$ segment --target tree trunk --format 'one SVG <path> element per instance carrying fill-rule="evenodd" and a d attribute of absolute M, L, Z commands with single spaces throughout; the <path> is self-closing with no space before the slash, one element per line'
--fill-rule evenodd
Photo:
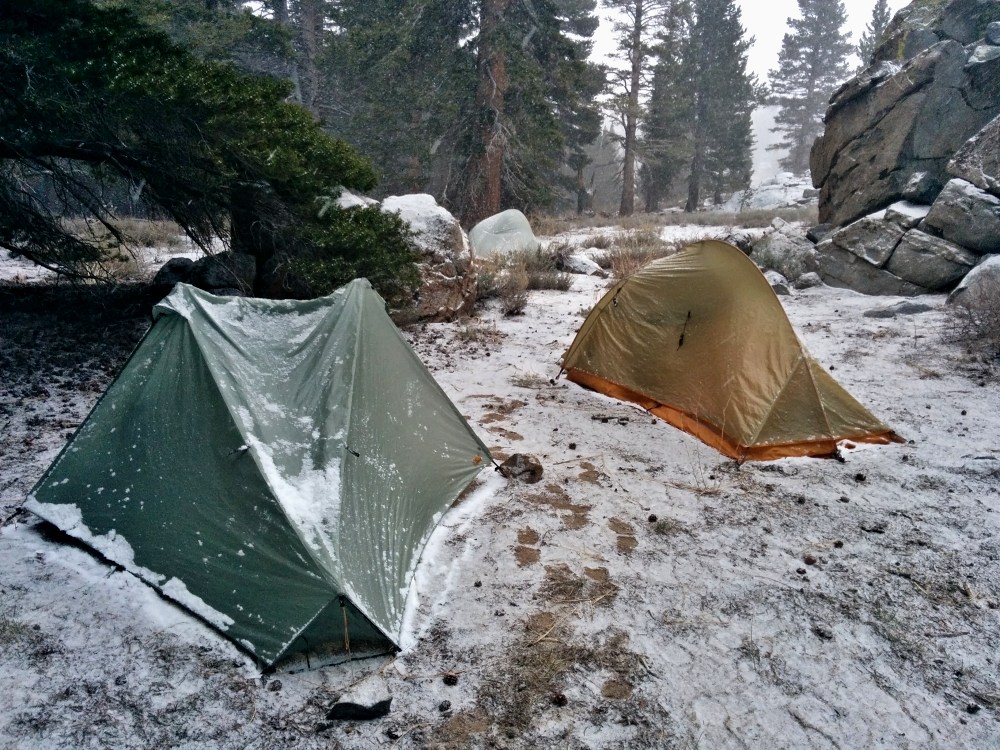
<path fill-rule="evenodd" d="M 273 19 L 276 23 L 284 25 L 288 23 L 289 19 L 288 7 L 287 0 L 271 0 Z"/>
<path fill-rule="evenodd" d="M 619 216 L 629 216 L 634 213 L 635 191 L 635 156 L 640 87 L 643 57 L 642 52 L 642 39 L 644 0 L 636 0 L 630 52 L 631 63 L 629 88 L 625 114 L 625 129 L 624 152 L 622 178 L 623 182 Z"/>
<path fill-rule="evenodd" d="M 705 97 L 698 96 L 696 107 L 695 122 L 693 137 L 694 152 L 692 158 L 688 183 L 688 196 L 684 212 L 694 212 L 698 210 L 700 202 L 700 191 L 703 168 L 704 146 Z"/>
<path fill-rule="evenodd" d="M 322 0 L 299 0 L 299 41 L 301 58 L 299 80 L 299 88 L 302 105 L 318 117 L 319 78 L 318 65 L 324 26 L 323 5 Z"/>
<path fill-rule="evenodd" d="M 478 114 L 478 137 L 479 153 L 473 158 L 471 188 L 473 192 L 469 212 L 464 219 L 471 225 L 500 211 L 502 191 L 502 169 L 507 145 L 503 119 L 508 82 L 505 54 L 499 29 L 502 16 L 511 0 L 482 0 L 480 11 L 480 34 L 478 54 L 478 85 L 476 95 L 476 110 Z"/>

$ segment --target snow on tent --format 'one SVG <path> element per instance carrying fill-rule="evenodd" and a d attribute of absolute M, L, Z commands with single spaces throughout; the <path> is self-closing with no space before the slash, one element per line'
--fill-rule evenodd
<path fill-rule="evenodd" d="M 218 297 L 181 284 L 153 310 L 156 321 L 123 370 L 31 494 L 25 507 L 88 545 L 198 615 L 270 666 L 284 656 L 312 652 L 332 661 L 344 652 L 385 652 L 397 646 L 408 587 L 423 546 L 444 512 L 490 460 L 488 451 L 391 323 L 382 300 L 365 280 L 356 280 L 328 297 L 303 302 Z"/>
<path fill-rule="evenodd" d="M 469 240 L 475 257 L 482 258 L 513 252 L 538 250 L 540 244 L 534 234 L 527 218 L 518 209 L 509 209 L 485 219 L 475 225 L 469 233 Z"/>
<path fill-rule="evenodd" d="M 652 263 L 612 288 L 591 311 L 562 360 L 569 379 L 586 387 L 637 404 L 736 460 L 763 460 L 794 456 L 833 456 L 841 439 L 873 443 L 902 442 L 900 438 L 847 393 L 803 348 L 770 285 L 751 260 L 733 246 L 717 241 L 704 241 Z"/>

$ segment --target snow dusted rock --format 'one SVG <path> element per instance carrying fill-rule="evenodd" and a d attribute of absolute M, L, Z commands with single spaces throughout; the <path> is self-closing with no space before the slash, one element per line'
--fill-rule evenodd
<path fill-rule="evenodd" d="M 340 208 L 344 209 L 377 205 L 378 201 L 368 197 L 356 194 L 345 188 L 339 187 L 340 193 L 335 201 L 335 205 Z"/>
<path fill-rule="evenodd" d="M 765 277 L 777 296 L 791 296 L 791 291 L 787 279 L 782 275 L 776 271 L 768 270 L 764 272 Z"/>
<path fill-rule="evenodd" d="M 930 205 L 922 205 L 906 201 L 899 201 L 889 206 L 886 210 L 884 216 L 885 221 L 893 223 L 904 229 L 910 229 L 915 227 L 926 217 L 930 210 Z"/>
<path fill-rule="evenodd" d="M 943 186 L 941 180 L 925 171 L 919 171 L 913 173 L 907 181 L 902 190 L 902 196 L 907 202 L 930 205 L 940 192 Z"/>
<path fill-rule="evenodd" d="M 830 224 L 819 224 L 810 228 L 806 233 L 807 239 L 814 243 L 818 243 L 829 237 L 837 228 Z"/>
<path fill-rule="evenodd" d="M 150 285 L 158 292 L 164 294 L 168 293 L 176 284 L 186 282 L 190 276 L 195 261 L 185 257 L 175 257 L 170 259 L 157 271 Z"/>
<path fill-rule="evenodd" d="M 970 63 L 970 51 L 951 36 L 919 52 L 896 73 L 869 86 L 852 86 L 851 82 L 834 95 L 825 117 L 826 129 L 812 149 L 811 160 L 813 183 L 821 188 L 819 220 L 841 226 L 901 198 L 910 178 L 919 171 L 927 174 L 928 185 L 947 181 L 946 164 L 961 146 L 1000 113 L 1000 58 Z"/>
<path fill-rule="evenodd" d="M 812 243 L 807 239 L 801 226 L 793 225 L 777 217 L 772 223 L 772 229 L 754 244 L 751 257 L 760 267 L 776 270 L 786 278 L 793 281 L 804 273 L 818 270 L 819 266 L 816 257 L 816 251 Z"/>
<path fill-rule="evenodd" d="M 588 275 L 594 275 L 602 278 L 607 276 L 606 272 L 594 261 L 586 256 L 581 254 L 573 254 L 565 257 L 561 264 L 563 270 L 570 273 Z"/>
<path fill-rule="evenodd" d="M 991 193 L 996 196 L 1000 196 L 1000 117 L 996 117 L 955 153 L 947 168 L 951 175 L 966 180 L 981 189 Z"/>
<path fill-rule="evenodd" d="M 933 310 L 933 306 L 925 303 L 908 300 L 904 300 L 893 304 L 865 311 L 863 317 L 879 319 L 887 319 L 894 318 L 901 315 L 911 315 Z"/>
<path fill-rule="evenodd" d="M 988 43 L 994 45 L 1000 45 L 1000 21 L 995 21 L 988 24 L 986 28 L 985 38 Z"/>
<path fill-rule="evenodd" d="M 500 465 L 500 474 L 509 479 L 517 479 L 528 484 L 534 484 L 541 480 L 543 473 L 543 466 L 536 457 L 526 454 L 514 454 Z"/>
<path fill-rule="evenodd" d="M 815 272 L 807 272 L 794 281 L 793 285 L 795 289 L 802 290 L 817 287 L 823 285 L 823 282 L 819 274 Z"/>
<path fill-rule="evenodd" d="M 943 40 L 950 39 L 965 45 L 974 43 L 989 34 L 990 23 L 996 19 L 995 1 L 989 0 L 949 0 L 942 2 L 914 2 L 897 12 L 884 32 L 872 58 L 877 62 L 906 60 L 912 58 L 929 47 Z"/>
<path fill-rule="evenodd" d="M 187 282 L 201 289 L 217 294 L 249 294 L 253 291 L 256 272 L 256 260 L 252 255 L 227 251 L 202 258 L 194 262 L 190 270 Z"/>
<path fill-rule="evenodd" d="M 331 720 L 369 720 L 379 718 L 389 713 L 392 699 L 386 682 L 379 674 L 372 674 L 350 688 L 342 695 L 328 713 L 327 718 Z"/>
<path fill-rule="evenodd" d="M 990 255 L 984 257 L 963 279 L 947 299 L 948 304 L 961 304 L 967 300 L 976 298 L 982 295 L 1000 296 L 1000 255 Z"/>
<path fill-rule="evenodd" d="M 416 232 L 415 242 L 421 255 L 418 265 L 422 283 L 415 305 L 416 319 L 431 321 L 448 321 L 470 311 L 475 301 L 476 287 L 476 274 L 467 237 L 456 219 L 445 209 L 437 204 L 433 196 L 426 194 L 387 197 L 382 203 L 382 211 L 396 213 Z"/>
<path fill-rule="evenodd" d="M 979 254 L 1000 253 L 1000 199 L 961 179 L 952 179 L 945 187 L 933 205 L 926 219 L 927 225 L 940 232 L 943 237 Z"/>
<path fill-rule="evenodd" d="M 977 260 L 976 255 L 960 246 L 945 240 L 914 229 L 905 234 L 885 267 L 887 271 L 905 280 L 931 290 L 940 290 L 960 279 L 974 266 Z"/>
<path fill-rule="evenodd" d="M 816 250 L 819 266 L 819 274 L 823 281 L 831 286 L 844 287 L 869 295 L 914 296 L 926 292 L 926 290 L 866 261 L 861 257 L 834 244 L 830 238 L 817 245 Z"/>
<path fill-rule="evenodd" d="M 862 218 L 832 234 L 830 238 L 835 245 L 856 255 L 874 265 L 880 267 L 884 266 L 902 238 L 905 231 L 896 224 L 883 220 L 882 213 Z"/>
<path fill-rule="evenodd" d="M 717 210 L 735 213 L 751 210 L 797 207 L 816 204 L 818 196 L 807 176 L 797 176 L 791 173 L 782 173 L 770 181 L 734 194 L 724 203 L 716 207 Z"/>

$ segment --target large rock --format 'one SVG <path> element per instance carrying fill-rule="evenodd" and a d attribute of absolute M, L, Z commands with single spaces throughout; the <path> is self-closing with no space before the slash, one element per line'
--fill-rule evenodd
<path fill-rule="evenodd" d="M 953 179 L 945 187 L 934 203 L 926 219 L 926 224 L 939 232 L 945 238 L 977 253 L 984 254 L 1000 252 L 1000 199 L 961 179 Z"/>
<path fill-rule="evenodd" d="M 991 296 L 995 299 L 1000 297 L 1000 255 L 990 255 L 982 259 L 979 264 L 968 273 L 947 299 L 948 304 L 959 304 Z"/>
<path fill-rule="evenodd" d="M 904 229 L 894 222 L 886 221 L 879 215 L 865 217 L 852 223 L 833 234 L 830 238 L 835 245 L 856 255 L 876 266 L 883 267 L 904 235 Z"/>
<path fill-rule="evenodd" d="M 165 264 L 157 271 L 151 283 L 152 287 L 160 294 L 167 294 L 177 283 L 188 282 L 195 261 L 185 257 L 175 257 L 167 260 Z"/>
<path fill-rule="evenodd" d="M 841 226 L 901 199 L 912 176 L 923 171 L 927 184 L 947 182 L 946 167 L 953 154 L 988 122 L 1000 114 L 1000 57 L 980 62 L 962 40 L 966 39 L 963 23 L 956 21 L 949 26 L 959 39 L 939 30 L 933 31 L 934 40 L 923 38 L 914 45 L 921 48 L 912 59 L 898 59 L 871 67 L 834 94 L 825 118 L 826 130 L 813 147 L 811 162 L 813 184 L 821 188 L 819 220 Z M 921 35 L 912 31 L 904 47 Z M 972 0 L 952 0 L 948 8 Z M 998 3 L 993 0 L 986 4 L 995 11 Z M 904 58 L 915 51 L 908 48 L 900 57 Z"/>
<path fill-rule="evenodd" d="M 914 229 L 906 233 L 885 266 L 885 270 L 907 281 L 931 290 L 941 290 L 959 280 L 976 265 L 977 256 L 960 246 L 945 240 Z"/>
<path fill-rule="evenodd" d="M 253 293 L 256 270 L 256 259 L 250 254 L 227 251 L 198 259 L 191 267 L 186 281 L 194 286 L 209 292 L 231 294 L 235 290 L 247 296 Z"/>
<path fill-rule="evenodd" d="M 382 210 L 399 214 L 415 233 L 414 241 L 420 253 L 418 264 L 422 284 L 415 301 L 413 316 L 419 320 L 436 321 L 448 321 L 471 311 L 476 299 L 476 273 L 468 240 L 458 221 L 429 194 L 390 196 L 382 202 Z"/>
<path fill-rule="evenodd" d="M 955 40 L 964 45 L 971 44 L 987 36 L 991 23 L 997 20 L 997 3 L 993 0 L 919 0 L 897 12 L 883 33 L 873 56 L 876 63 L 884 61 L 900 61 L 910 59 L 926 48 L 945 39 Z"/>
<path fill-rule="evenodd" d="M 794 281 L 805 273 L 819 270 L 815 247 L 805 236 L 805 231 L 802 227 L 789 223 L 778 218 L 773 221 L 771 230 L 753 244 L 751 257 L 760 267 L 777 271 L 788 280 Z"/>
<path fill-rule="evenodd" d="M 955 153 L 947 168 L 949 173 L 995 195 L 1000 197 L 1000 117 L 996 117 Z"/>
<path fill-rule="evenodd" d="M 927 292 L 927 289 L 900 278 L 892 273 L 868 262 L 858 255 L 835 245 L 832 239 L 828 239 L 816 246 L 820 275 L 824 282 L 832 286 L 849 288 L 864 294 L 877 295 L 913 296 Z"/>

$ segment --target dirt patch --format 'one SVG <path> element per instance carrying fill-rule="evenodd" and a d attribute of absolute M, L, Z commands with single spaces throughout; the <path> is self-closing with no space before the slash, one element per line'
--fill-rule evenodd
<path fill-rule="evenodd" d="M 590 568 L 584 567 L 584 575 L 596 582 L 600 584 L 610 584 L 610 576 L 609 571 L 604 567 Z"/>
<path fill-rule="evenodd" d="M 603 475 L 592 463 L 585 461 L 580 463 L 580 468 L 584 470 L 578 474 L 577 478 L 582 481 L 594 484 L 597 484 Z"/>
<path fill-rule="evenodd" d="M 525 625 L 527 632 L 536 634 L 541 636 L 549 632 L 555 627 L 557 620 L 556 615 L 550 612 L 544 611 L 530 615 L 527 619 Z"/>
<path fill-rule="evenodd" d="M 629 554 L 637 548 L 637 541 L 634 536 L 626 535 L 618 535 L 616 543 L 616 547 L 619 553 L 625 554 Z"/>
<path fill-rule="evenodd" d="M 628 523 L 616 517 L 610 518 L 608 524 L 612 531 L 620 535 L 634 535 L 634 528 Z"/>
<path fill-rule="evenodd" d="M 489 427 L 487 431 L 498 435 L 509 441 L 519 441 L 523 440 L 523 436 L 521 434 L 498 427 Z"/>
<path fill-rule="evenodd" d="M 604 683 L 601 689 L 601 693 L 603 697 L 613 700 L 623 700 L 629 698 L 633 692 L 633 688 L 626 682 L 619 679 L 611 678 Z"/>
<path fill-rule="evenodd" d="M 531 504 L 553 510 L 566 529 L 573 530 L 584 528 L 589 522 L 589 512 L 592 506 L 572 503 L 568 494 L 560 485 L 552 483 L 546 486 L 544 492 L 530 494 L 524 499 Z"/>
<path fill-rule="evenodd" d="M 524 545 L 537 545 L 540 540 L 540 536 L 537 531 L 536 531 L 530 527 L 526 527 L 519 530 L 517 538 L 518 543 Z"/>
<path fill-rule="evenodd" d="M 514 549 L 514 557 L 520 567 L 527 567 L 538 563 L 540 559 L 540 552 L 537 548 L 519 545 Z"/>

